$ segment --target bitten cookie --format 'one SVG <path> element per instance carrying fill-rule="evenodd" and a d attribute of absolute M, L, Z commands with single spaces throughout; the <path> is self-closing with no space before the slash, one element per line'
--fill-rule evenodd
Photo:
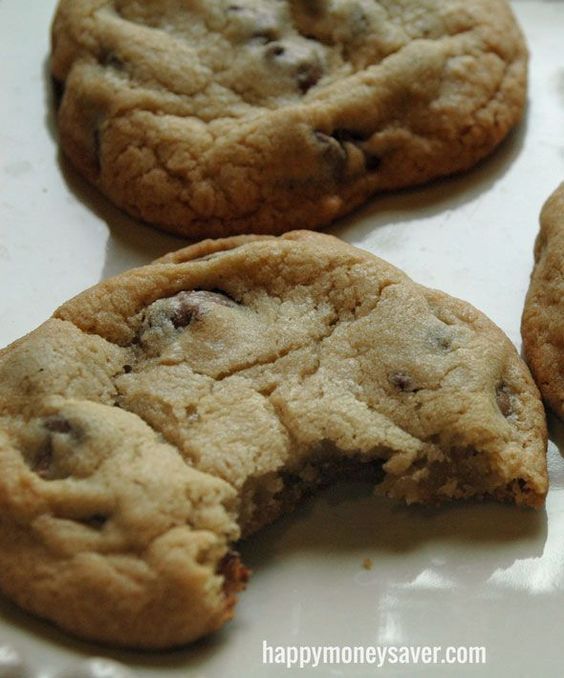
<path fill-rule="evenodd" d="M 200 243 L 101 283 L 61 306 L 50 320 L 0 353 L 0 589 L 18 604 L 80 636 L 118 645 L 161 648 L 187 643 L 221 626 L 232 614 L 236 595 L 249 574 L 229 546 L 289 509 L 305 492 L 351 473 L 375 478 L 382 493 L 409 502 L 431 503 L 477 496 L 540 507 L 547 489 L 545 416 L 537 389 L 511 343 L 493 323 L 468 304 L 418 285 L 388 263 L 331 237 L 303 231 L 281 237 L 242 237 Z"/>
<path fill-rule="evenodd" d="M 352 210 L 375 192 L 414 185 L 469 168 L 494 149 L 521 117 L 525 99 L 527 50 L 507 0 L 291 0 L 189 0 L 181 3 L 162 0 L 60 0 L 52 31 L 52 72 L 63 96 L 57 118 L 61 147 L 81 173 L 125 211 L 175 233 L 195 238 L 248 232 L 278 234 L 299 224 L 305 228 L 319 227 Z"/>
<path fill-rule="evenodd" d="M 541 226 L 535 245 L 535 264 L 522 318 L 522 335 L 526 357 L 543 397 L 558 416 L 564 419 L 564 184 L 561 184 L 544 205 L 540 218 Z"/>

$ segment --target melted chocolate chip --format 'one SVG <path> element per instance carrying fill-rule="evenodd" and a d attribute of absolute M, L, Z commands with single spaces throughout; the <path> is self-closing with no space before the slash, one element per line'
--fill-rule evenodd
<path fill-rule="evenodd" d="M 54 466 L 54 457 L 53 442 L 54 436 L 71 436 L 73 442 L 79 441 L 81 432 L 66 419 L 63 415 L 57 414 L 45 418 L 42 423 L 43 427 L 48 433 L 40 447 L 32 454 L 28 463 L 31 470 L 44 479 L 48 480 L 52 480 L 64 477 L 66 475 L 61 475 Z"/>
<path fill-rule="evenodd" d="M 218 306 L 236 307 L 240 305 L 221 291 L 194 290 L 196 291 L 182 291 L 171 297 L 157 299 L 146 308 L 143 314 L 137 337 L 139 344 L 149 351 L 161 350 L 165 344 L 174 338 L 174 330 L 182 330 L 193 323 L 213 314 Z"/>
<path fill-rule="evenodd" d="M 224 306 L 233 307 L 238 305 L 222 292 L 203 291 L 183 292 L 179 293 L 175 299 L 175 306 L 170 319 L 176 329 L 185 327 L 194 319 L 199 319 L 209 308 L 209 304 L 218 304 Z"/>

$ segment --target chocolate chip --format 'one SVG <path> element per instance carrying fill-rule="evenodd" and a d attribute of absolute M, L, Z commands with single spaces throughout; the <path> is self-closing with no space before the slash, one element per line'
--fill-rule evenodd
<path fill-rule="evenodd" d="M 370 138 L 371 134 L 365 134 L 358 131 L 347 129 L 339 129 L 334 130 L 333 135 L 340 143 L 350 143 L 354 145 L 363 153 L 365 168 L 369 171 L 375 171 L 380 167 L 382 160 L 379 156 L 374 155 L 367 150 L 364 143 Z"/>
<path fill-rule="evenodd" d="M 347 153 L 344 147 L 335 138 L 320 131 L 315 130 L 314 133 L 316 140 L 321 146 L 321 155 L 325 163 L 332 167 L 334 177 L 337 181 L 341 179 L 347 163 Z"/>
<path fill-rule="evenodd" d="M 47 418 L 43 423 L 44 427 L 49 431 L 55 433 L 60 433 L 65 434 L 69 433 L 73 430 L 71 424 L 66 418 L 61 415 L 55 415 Z"/>
<path fill-rule="evenodd" d="M 298 89 L 304 94 L 320 80 L 323 74 L 323 67 L 318 53 L 309 46 L 290 44 L 284 45 L 279 41 L 267 46 L 264 51 L 264 56 L 271 67 L 282 75 L 293 79 Z"/>
<path fill-rule="evenodd" d="M 266 55 L 270 57 L 278 57 L 284 54 L 286 50 L 280 43 L 275 43 L 270 45 L 265 51 Z"/>
<path fill-rule="evenodd" d="M 132 366 L 127 364 L 123 366 L 123 371 L 126 375 L 127 374 L 131 373 L 132 369 L 133 369 Z"/>
<path fill-rule="evenodd" d="M 102 514 L 94 514 L 91 516 L 81 520 L 77 521 L 87 526 L 98 530 L 102 529 L 107 522 L 109 517 Z"/>
<path fill-rule="evenodd" d="M 173 325 L 176 329 L 186 327 L 197 314 L 198 310 L 188 297 L 182 297 L 178 299 L 178 303 L 170 318 Z"/>
<path fill-rule="evenodd" d="M 300 90 L 304 95 L 310 89 L 315 86 L 322 76 L 322 70 L 320 64 L 316 62 L 311 62 L 309 63 L 304 63 L 299 66 L 296 72 L 296 80 Z"/>
<path fill-rule="evenodd" d="M 507 418 L 513 413 L 512 397 L 512 393 L 508 387 L 505 383 L 500 383 L 496 388 L 496 401 L 499 409 L 503 416 Z"/>
<path fill-rule="evenodd" d="M 389 377 L 389 382 L 403 392 L 417 392 L 419 389 L 416 388 L 411 376 L 405 372 L 394 372 Z"/>

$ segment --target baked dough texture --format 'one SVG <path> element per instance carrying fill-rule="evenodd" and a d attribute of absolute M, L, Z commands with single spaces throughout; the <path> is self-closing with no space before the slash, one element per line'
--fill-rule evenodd
<path fill-rule="evenodd" d="M 543 207 L 540 218 L 541 226 L 535 245 L 535 263 L 527 296 L 522 321 L 522 335 L 526 357 L 543 397 L 557 415 L 564 420 L 564 182 L 552 194 Z"/>
<path fill-rule="evenodd" d="M 79 636 L 121 646 L 164 648 L 186 643 L 219 628 L 232 614 L 237 593 L 249 575 L 229 546 L 286 511 L 308 491 L 350 474 L 376 480 L 379 491 L 406 502 L 432 504 L 471 497 L 488 497 L 534 507 L 542 506 L 547 487 L 545 418 L 538 392 L 527 368 L 501 330 L 468 304 L 417 284 L 388 263 L 329 236 L 299 230 L 279 238 L 242 236 L 194 245 L 99 284 L 61 306 L 45 324 L 0 352 L 0 588 L 9 599 Z"/>
<path fill-rule="evenodd" d="M 61 148 L 80 172 L 115 203 L 131 214 L 188 238 L 215 237 L 245 232 L 279 234 L 300 224 L 304 228 L 317 228 L 352 210 L 376 192 L 410 186 L 467 169 L 491 152 L 521 117 L 526 95 L 527 49 L 507 0 L 192 0 L 60 0 L 52 31 L 52 73 L 63 95 L 58 115 Z"/>

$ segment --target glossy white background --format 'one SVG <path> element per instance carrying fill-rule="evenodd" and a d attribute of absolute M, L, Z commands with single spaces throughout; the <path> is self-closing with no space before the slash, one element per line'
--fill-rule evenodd
<path fill-rule="evenodd" d="M 73 640 L 0 600 L 0 643 L 10 644 L 45 677 L 65 668 L 76 677 L 75 662 L 93 655 L 117 659 L 138 676 L 215 678 L 237 676 L 284 676 L 288 670 L 261 665 L 262 640 L 272 645 L 305 644 L 486 645 L 486 666 L 389 666 L 378 671 L 371 666 L 332 666 L 301 671 L 300 675 L 341 676 L 561 676 L 564 669 L 564 461 L 555 443 L 564 451 L 564 429 L 552 421 L 550 453 L 551 486 L 545 510 L 537 513 L 489 503 L 460 505 L 436 510 L 403 507 L 371 496 L 370 488 L 355 486 L 333 488 L 240 547 L 255 575 L 239 603 L 236 620 L 214 637 L 188 650 L 158 655 L 112 652 Z M 531 48 L 529 107 L 525 121 L 493 157 L 466 175 L 414 190 L 374 199 L 370 205 L 332 227 L 330 231 L 391 261 L 420 282 L 462 297 L 486 312 L 520 348 L 519 322 L 532 262 L 532 250 L 541 205 L 564 176 L 564 1 L 516 0 L 513 4 Z M 51 111 L 48 71 L 48 29 L 56 0 L 0 0 L 0 346 L 37 327 L 62 301 L 103 278 L 151 260 L 184 242 L 127 218 L 82 181 L 58 154 Z M 365 557 L 374 561 L 371 571 L 361 567 Z"/>

